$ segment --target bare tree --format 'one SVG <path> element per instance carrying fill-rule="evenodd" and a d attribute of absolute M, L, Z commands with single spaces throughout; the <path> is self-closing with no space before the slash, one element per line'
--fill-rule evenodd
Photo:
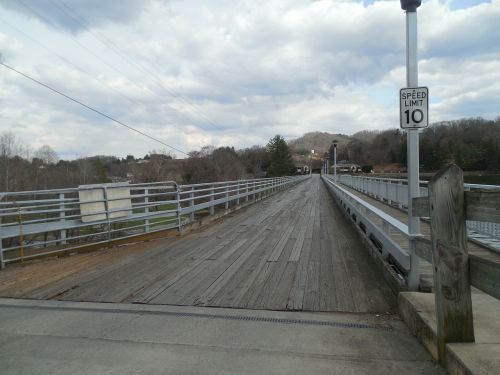
<path fill-rule="evenodd" d="M 54 150 L 48 145 L 44 145 L 37 149 L 37 150 L 33 156 L 39 159 L 46 165 L 55 164 L 59 161 L 59 157 L 55 150 Z"/>
<path fill-rule="evenodd" d="M 16 156 L 21 156 L 23 152 L 23 148 L 19 140 L 15 136 L 12 132 L 8 131 L 6 132 L 0 133 L 0 177 L 1 175 L 0 184 L 0 191 L 8 191 L 16 181 L 16 175 L 15 171 L 12 166 L 13 162 L 13 158 Z"/>

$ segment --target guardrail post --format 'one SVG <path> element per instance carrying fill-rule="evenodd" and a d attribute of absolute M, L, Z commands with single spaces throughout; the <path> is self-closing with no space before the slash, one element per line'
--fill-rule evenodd
<path fill-rule="evenodd" d="M 225 210 L 228 210 L 229 208 L 229 188 L 227 184 L 226 183 L 225 192 Z"/>
<path fill-rule="evenodd" d="M 194 200 L 194 187 L 195 186 L 191 187 L 191 191 L 189 197 L 190 195 L 190 209 L 191 207 L 190 220 L 192 222 L 194 222 L 195 215 L 194 210 L 195 201 Z"/>
<path fill-rule="evenodd" d="M 463 173 L 457 165 L 452 165 L 434 175 L 429 184 L 429 201 L 431 224 L 435 302 L 437 318 L 437 341 L 439 361 L 444 366 L 446 359 L 446 343 L 453 342 L 474 342 L 474 336 L 467 241 L 464 191 L 463 182 Z"/>
<path fill-rule="evenodd" d="M 214 184 L 212 184 L 210 194 L 211 192 L 210 201 L 213 202 L 214 200 L 214 195 L 215 193 Z M 210 215 L 214 215 L 215 209 L 213 203 L 212 204 L 210 207 Z"/>
<path fill-rule="evenodd" d="M 398 208 L 401 209 L 403 208 L 402 199 L 399 198 L 399 196 L 403 186 L 403 182 L 401 181 L 399 181 L 397 185 L 397 190 L 396 197 L 397 195 Z"/>
<path fill-rule="evenodd" d="M 247 180 L 246 185 L 245 194 L 246 196 L 245 199 L 247 203 L 249 200 L 249 183 Z"/>
<path fill-rule="evenodd" d="M 2 227 L 2 220 L 0 216 L 0 269 L 4 269 L 5 268 L 5 264 L 3 254 L 3 244 Z"/>
<path fill-rule="evenodd" d="M 182 209 L 180 199 L 180 189 L 179 185 L 176 185 L 176 192 L 177 210 L 177 215 L 178 227 L 178 231 L 181 232 L 182 228 L 182 218 L 181 211 Z"/>
<path fill-rule="evenodd" d="M 145 188 L 147 189 L 144 189 L 144 193 L 145 197 L 144 196 L 144 201 L 145 207 L 144 212 L 148 217 L 149 211 L 149 189 Z M 150 223 L 149 218 L 146 218 L 144 222 L 145 226 L 145 231 L 147 234 L 150 230 L 150 226 L 149 225 Z"/>
<path fill-rule="evenodd" d="M 105 186 L 102 187 L 103 191 L 103 198 L 105 209 L 106 218 L 107 222 L 108 232 L 108 241 L 112 240 L 111 239 L 111 224 L 110 219 L 109 206 L 107 190 Z"/>
<path fill-rule="evenodd" d="M 237 185 L 237 198 L 236 203 L 239 207 L 240 203 L 240 196 L 239 198 L 240 192 L 240 183 L 238 180 Z"/>
<path fill-rule="evenodd" d="M 389 205 L 391 205 L 392 202 L 390 198 L 390 183 L 391 185 L 390 181 L 386 181 L 386 198 Z"/>
<path fill-rule="evenodd" d="M 255 181 L 253 181 L 252 192 L 253 190 L 253 199 L 255 202 L 256 198 L 255 188 L 256 184 Z"/>
<path fill-rule="evenodd" d="M 59 197 L 59 202 L 60 200 L 59 209 L 60 213 L 59 211 L 60 222 L 64 223 L 65 219 L 65 204 L 64 199 L 65 201 L 65 194 L 60 192 Z M 66 229 L 62 229 L 60 232 L 60 243 L 64 245 L 68 244 L 67 243 L 66 238 Z"/>

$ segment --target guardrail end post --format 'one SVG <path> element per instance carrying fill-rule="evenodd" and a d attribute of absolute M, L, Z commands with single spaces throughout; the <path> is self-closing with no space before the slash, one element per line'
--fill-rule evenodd
<path fill-rule="evenodd" d="M 214 196 L 215 192 L 214 185 L 213 183 L 211 186 L 211 194 L 210 201 L 214 201 Z M 210 207 L 210 215 L 214 215 L 215 211 L 215 208 L 213 204 Z"/>
<path fill-rule="evenodd" d="M 429 183 L 429 198 L 433 260 L 435 304 L 437 319 L 437 341 L 439 361 L 442 365 L 446 365 L 446 344 L 453 342 L 474 342 L 474 335 L 467 240 L 463 174 L 462 170 L 457 165 L 452 165 L 437 173 Z"/>
<path fill-rule="evenodd" d="M 144 199 L 145 209 L 144 211 L 147 216 L 149 213 L 149 189 L 146 188 L 144 191 L 144 195 L 145 195 Z M 145 219 L 144 222 L 145 227 L 145 231 L 147 234 L 150 230 L 150 223 L 149 219 Z"/>
<path fill-rule="evenodd" d="M 190 217 L 190 221 L 193 222 L 194 222 L 195 217 L 194 208 L 195 203 L 194 196 L 194 187 L 191 187 L 190 200 L 190 205 L 192 212 L 191 210 Z"/>
<path fill-rule="evenodd" d="M 182 218 L 181 213 L 182 209 L 180 199 L 180 189 L 178 184 L 176 187 L 176 193 L 177 209 L 178 231 L 181 232 L 182 230 Z"/>

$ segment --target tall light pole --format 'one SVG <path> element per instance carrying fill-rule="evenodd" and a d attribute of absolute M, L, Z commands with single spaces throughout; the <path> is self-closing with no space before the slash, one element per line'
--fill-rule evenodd
<path fill-rule="evenodd" d="M 420 234 L 420 219 L 412 215 L 413 210 L 412 199 L 420 196 L 419 181 L 419 129 L 407 129 L 407 163 L 408 185 L 408 229 L 410 236 Z M 408 88 L 418 87 L 418 69 L 417 46 L 417 9 L 421 4 L 421 0 L 400 0 L 402 9 L 406 12 L 406 78 Z M 410 260 L 411 268 L 408 277 L 408 285 L 410 290 L 417 290 L 419 285 L 419 260 L 415 252 L 414 241 L 410 241 Z"/>
<path fill-rule="evenodd" d="M 337 151 L 337 145 L 336 140 L 333 141 L 334 153 L 334 181 L 337 181 L 337 155 L 336 149 Z"/>
<path fill-rule="evenodd" d="M 314 152 L 314 149 L 311 150 L 310 161 L 310 173 L 312 176 L 312 160 Z"/>

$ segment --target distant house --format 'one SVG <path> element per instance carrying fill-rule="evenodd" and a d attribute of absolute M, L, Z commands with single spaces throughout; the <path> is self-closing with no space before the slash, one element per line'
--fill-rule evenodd
<path fill-rule="evenodd" d="M 337 163 L 337 173 L 357 173 L 362 171 L 361 166 L 360 166 L 356 164 L 345 160 L 342 160 Z M 333 173 L 335 169 L 333 165 L 330 165 L 330 173 Z"/>
<path fill-rule="evenodd" d="M 310 171 L 310 167 L 307 165 L 299 166 L 297 165 L 295 166 L 296 170 L 296 174 L 308 174 Z"/>

